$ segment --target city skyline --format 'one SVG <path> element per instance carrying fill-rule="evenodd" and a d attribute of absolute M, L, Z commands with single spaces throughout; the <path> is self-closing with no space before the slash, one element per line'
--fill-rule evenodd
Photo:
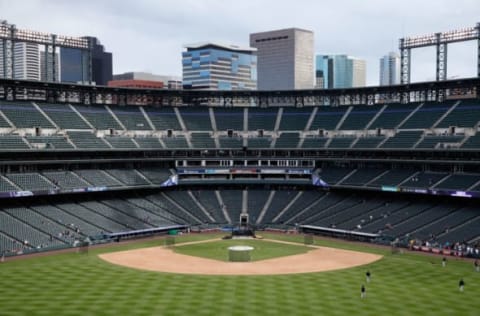
<path fill-rule="evenodd" d="M 173 4 L 153 1 L 138 1 L 134 3 L 120 0 L 114 3 L 86 1 L 81 2 L 36 0 L 19 2 L 0 0 L 1 19 L 5 19 L 19 28 L 76 36 L 88 35 L 98 37 L 107 50 L 113 53 L 114 73 L 133 71 L 145 71 L 177 76 L 181 74 L 181 52 L 184 44 L 205 41 L 219 41 L 247 45 L 249 33 L 294 27 L 309 29 L 315 33 L 315 54 L 349 54 L 367 60 L 367 85 L 378 85 L 379 59 L 388 51 L 398 52 L 398 40 L 403 37 L 434 33 L 472 26 L 479 22 L 480 8 L 475 0 L 455 1 L 404 1 L 401 6 L 379 1 L 365 1 L 360 5 L 353 1 L 323 2 L 299 1 L 294 4 L 279 3 L 268 0 L 257 3 L 250 1 L 239 3 L 224 3 L 220 1 L 178 1 Z M 476 41 L 449 46 L 449 60 L 448 77 L 475 77 Z M 415 50 L 412 65 L 412 82 L 435 79 L 435 53 L 433 48 Z"/>

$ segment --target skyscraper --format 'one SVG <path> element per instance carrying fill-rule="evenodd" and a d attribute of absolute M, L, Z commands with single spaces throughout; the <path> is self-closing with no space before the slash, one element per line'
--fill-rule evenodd
<path fill-rule="evenodd" d="M 40 69 L 40 56 L 39 45 L 31 43 L 23 42 L 18 42 L 14 44 L 14 78 L 24 80 L 41 80 Z"/>
<path fill-rule="evenodd" d="M 60 59 L 61 63 L 60 72 L 60 78 L 62 82 L 77 83 L 85 83 L 89 82 L 88 56 L 88 52 L 83 50 L 72 48 L 60 48 Z"/>
<path fill-rule="evenodd" d="M 258 90 L 278 90 L 309 89 L 313 88 L 314 79 L 313 74 L 314 67 L 313 63 L 314 53 L 314 34 L 312 31 L 295 28 L 284 29 L 250 34 L 250 46 L 257 48 L 258 68 Z"/>
<path fill-rule="evenodd" d="M 52 55 L 53 54 L 45 54 L 44 50 L 43 52 L 42 52 L 41 50 L 40 55 L 40 67 L 41 81 L 45 81 L 50 82 L 54 81 L 53 78 L 53 63 L 54 61 L 55 66 L 56 79 L 54 80 L 57 82 L 61 82 L 60 62 L 59 58 L 59 54 L 56 52 L 54 55 L 54 59 L 53 61 Z"/>
<path fill-rule="evenodd" d="M 316 58 L 316 72 L 315 70 L 317 84 L 316 85 L 317 88 L 331 89 L 334 88 L 341 88 L 362 87 L 366 85 L 366 64 L 365 60 L 346 55 L 317 55 Z"/>
<path fill-rule="evenodd" d="M 107 85 L 108 81 L 112 80 L 113 73 L 112 66 L 112 53 L 106 52 L 104 47 L 96 37 L 82 37 L 90 41 L 92 58 L 91 63 L 91 75 L 89 72 L 89 64 L 88 51 L 74 48 L 60 48 L 60 62 L 61 64 L 60 75 L 62 82 L 83 83 L 87 83 L 91 81 L 98 85 Z"/>
<path fill-rule="evenodd" d="M 185 46 L 186 50 L 182 54 L 183 78 L 183 85 L 184 89 L 199 89 L 238 90 L 252 90 L 257 88 L 257 59 L 254 53 L 256 49 L 249 47 L 241 47 L 234 45 L 228 45 L 217 43 L 205 42 Z"/>
<path fill-rule="evenodd" d="M 94 37 L 84 37 L 92 41 L 92 78 L 94 82 L 98 85 L 107 85 L 109 81 L 113 79 L 112 53 L 106 52 L 104 47 L 98 39 Z"/>
<path fill-rule="evenodd" d="M 380 86 L 400 84 L 400 55 L 394 52 L 391 52 L 387 55 L 383 56 L 380 60 Z"/>

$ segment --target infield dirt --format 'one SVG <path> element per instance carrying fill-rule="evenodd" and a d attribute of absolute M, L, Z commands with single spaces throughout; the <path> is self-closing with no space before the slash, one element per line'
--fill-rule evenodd
<path fill-rule="evenodd" d="M 315 249 L 304 254 L 281 257 L 252 262 L 226 262 L 175 253 L 172 249 L 164 247 L 154 247 L 110 253 L 98 255 L 102 259 L 113 264 L 137 269 L 160 272 L 190 274 L 219 275 L 265 275 L 288 274 L 318 272 L 342 269 L 363 265 L 379 260 L 383 256 L 373 254 L 340 249 L 316 246 L 309 246 Z M 274 242 L 282 242 L 274 240 L 267 240 Z"/>

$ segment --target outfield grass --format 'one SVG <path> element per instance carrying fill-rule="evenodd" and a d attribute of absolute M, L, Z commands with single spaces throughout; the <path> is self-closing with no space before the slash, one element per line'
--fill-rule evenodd
<path fill-rule="evenodd" d="M 237 245 L 246 246 L 250 246 L 254 248 L 250 253 L 250 261 L 256 261 L 279 257 L 306 253 L 307 252 L 314 249 L 300 245 L 295 245 L 259 240 L 240 240 L 222 240 L 204 243 L 181 245 L 173 248 L 175 252 L 182 254 L 224 261 L 229 261 L 229 252 L 228 247 Z"/>
<path fill-rule="evenodd" d="M 94 249 L 87 254 L 68 253 L 0 263 L 0 315 L 321 315 L 478 315 L 480 308 L 480 273 L 474 272 L 473 263 L 449 259 L 446 269 L 441 267 L 441 258 L 411 254 L 392 255 L 386 250 L 356 244 L 327 241 L 315 241 L 323 245 L 385 254 L 384 259 L 365 266 L 338 271 L 292 275 L 266 276 L 197 276 L 140 271 L 109 264 L 95 256 L 99 253 L 159 245 L 162 241 L 155 240 Z M 367 299 L 360 300 L 360 286 L 365 280 L 365 272 L 368 268 L 372 273 L 372 282 L 367 285 Z M 192 235 L 187 237 L 177 238 L 177 242 L 216 237 L 212 235 Z M 465 293 L 458 292 L 458 281 L 461 276 L 466 282 Z M 283 235 L 272 235 L 279 239 L 291 238 Z"/>

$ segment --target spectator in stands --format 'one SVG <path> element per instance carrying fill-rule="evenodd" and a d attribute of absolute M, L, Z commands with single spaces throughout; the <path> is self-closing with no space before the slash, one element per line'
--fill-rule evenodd
<path fill-rule="evenodd" d="M 362 283 L 361 290 L 361 299 L 366 298 L 366 289 L 364 285 Z"/>
<path fill-rule="evenodd" d="M 461 292 L 465 291 L 464 290 L 465 283 L 462 277 L 459 282 L 459 291 Z"/>

